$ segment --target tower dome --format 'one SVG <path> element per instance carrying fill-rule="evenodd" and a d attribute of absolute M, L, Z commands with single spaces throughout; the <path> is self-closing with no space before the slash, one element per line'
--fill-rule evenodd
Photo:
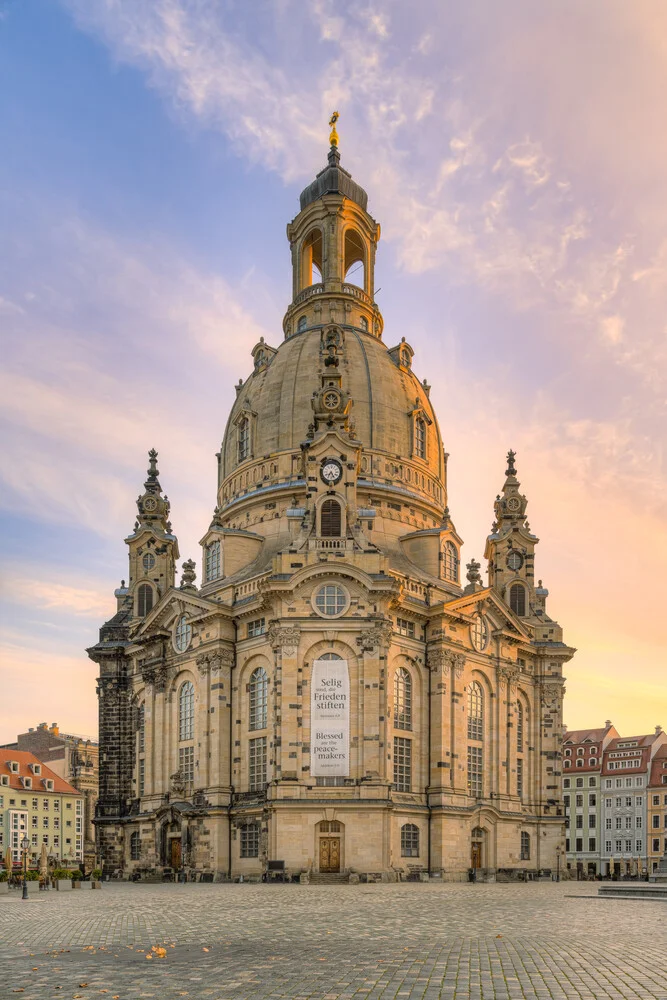
<path fill-rule="evenodd" d="M 367 195 L 340 166 L 338 148 L 332 144 L 328 165 L 301 194 L 301 211 L 287 227 L 293 261 L 293 294 L 283 324 L 285 338 L 278 350 L 261 341 L 252 350 L 254 368 L 248 379 L 239 383 L 220 452 L 218 506 L 222 517 L 246 497 L 261 498 L 304 480 L 302 449 L 319 433 L 341 423 L 359 451 L 358 485 L 396 492 L 408 503 L 421 503 L 428 524 L 441 520 L 447 502 L 445 459 L 440 432 L 426 382 L 421 382 L 412 370 L 413 350 L 404 338 L 389 350 L 382 341 L 383 321 L 373 296 L 375 252 L 381 229 L 366 209 Z M 328 387 L 331 391 L 320 418 L 317 414 L 321 393 Z"/>

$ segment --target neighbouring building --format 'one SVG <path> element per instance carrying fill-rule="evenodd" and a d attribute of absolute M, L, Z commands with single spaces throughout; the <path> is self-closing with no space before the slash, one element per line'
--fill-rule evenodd
<path fill-rule="evenodd" d="M 601 775 L 601 862 L 602 874 L 633 874 L 648 870 L 648 856 L 650 848 L 650 832 L 648 828 L 648 788 L 654 757 L 667 741 L 667 735 L 657 726 L 654 734 L 632 737 L 618 737 L 610 741 L 604 751 Z"/>
<path fill-rule="evenodd" d="M 33 753 L 55 773 L 83 795 L 84 862 L 87 869 L 95 867 L 96 852 L 95 847 L 95 832 L 93 822 L 98 793 L 99 753 L 98 743 L 88 738 L 61 732 L 57 723 L 48 724 L 44 722 L 18 735 L 15 743 L 5 745 L 2 749 L 18 749 Z"/>
<path fill-rule="evenodd" d="M 600 780 L 603 753 L 609 742 L 619 735 L 616 730 L 608 720 L 603 728 L 565 732 L 563 739 L 563 796 L 566 818 L 566 845 L 567 867 L 572 874 L 594 876 L 600 873 L 600 850 L 601 824 Z"/>
<path fill-rule="evenodd" d="M 648 790 L 648 871 L 655 871 L 663 855 L 667 854 L 667 744 L 663 743 L 656 752 L 651 763 Z"/>
<path fill-rule="evenodd" d="M 47 846 L 48 855 L 52 863 L 63 861 L 83 863 L 83 798 L 81 793 L 30 752 L 0 748 L 0 854 L 4 859 L 7 849 L 11 849 L 13 862 L 22 861 L 21 842 L 26 835 L 30 843 L 29 857 L 32 865 L 40 860 L 43 843 Z"/>
<path fill-rule="evenodd" d="M 260 340 L 252 349 L 252 372 L 239 383 L 217 458 L 218 484 L 213 516 L 201 539 L 203 581 L 197 587 L 194 562 L 185 561 L 180 586 L 175 578 L 179 549 L 153 450 L 129 545 L 129 577 L 116 592 L 117 610 L 87 653 L 99 665 L 100 786 L 96 825 L 105 870 L 168 866 L 208 870 L 220 877 L 260 874 L 268 861 L 283 861 L 291 871 L 393 873 L 414 868 L 461 880 L 472 866 L 484 877 L 554 868 L 564 843 L 561 779 L 563 666 L 575 653 L 546 609 L 548 592 L 536 578 L 536 537 L 528 523 L 513 452 L 509 452 L 486 549 L 488 586 L 474 558 L 461 581 L 461 543 L 448 505 L 447 454 L 427 383 L 415 374 L 413 350 L 404 337 L 388 349 L 383 340 L 383 318 L 374 299 L 376 250 L 381 228 L 367 211 L 367 195 L 342 166 L 334 132 L 328 163 L 301 195 L 300 211 L 287 230 L 292 260 L 292 291 L 279 348 Z"/>

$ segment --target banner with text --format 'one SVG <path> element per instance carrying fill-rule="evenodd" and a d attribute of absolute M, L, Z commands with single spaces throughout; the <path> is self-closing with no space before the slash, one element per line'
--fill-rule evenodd
<path fill-rule="evenodd" d="M 350 722 L 350 691 L 348 665 L 346 660 L 314 660 L 311 687 L 311 775 L 316 777 L 337 776 L 349 776 L 350 770 L 349 758 Z"/>

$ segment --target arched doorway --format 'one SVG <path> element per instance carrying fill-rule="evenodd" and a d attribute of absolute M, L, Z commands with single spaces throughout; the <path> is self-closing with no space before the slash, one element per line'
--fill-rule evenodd
<path fill-rule="evenodd" d="M 474 869 L 480 869 L 484 867 L 485 855 L 485 832 L 481 827 L 477 827 L 472 830 L 471 837 L 471 867 Z"/>
<path fill-rule="evenodd" d="M 337 873 L 341 871 L 341 846 L 342 824 L 338 821 L 321 821 L 318 826 L 318 849 L 317 854 L 319 871 L 323 873 Z"/>

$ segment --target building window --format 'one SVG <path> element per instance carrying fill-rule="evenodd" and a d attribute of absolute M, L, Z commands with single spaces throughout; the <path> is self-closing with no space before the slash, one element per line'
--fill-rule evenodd
<path fill-rule="evenodd" d="M 459 576 L 459 556 L 456 547 L 451 541 L 447 541 L 444 546 L 443 551 L 443 560 L 444 578 L 453 582 L 458 582 Z"/>
<path fill-rule="evenodd" d="M 399 668 L 394 675 L 394 727 L 399 729 L 408 730 L 412 728 L 411 722 L 412 700 L 412 680 L 408 671 L 404 668 Z"/>
<path fill-rule="evenodd" d="M 328 499 L 322 505 L 320 513 L 320 533 L 321 537 L 334 537 L 341 538 L 342 517 L 341 506 L 336 500 Z"/>
<path fill-rule="evenodd" d="M 307 317 L 303 314 L 299 319 L 297 325 L 297 333 L 300 333 L 306 330 L 307 326 Z"/>
<path fill-rule="evenodd" d="M 415 455 L 420 458 L 425 459 L 426 457 L 426 425 L 424 419 L 421 417 L 417 417 L 415 421 Z"/>
<path fill-rule="evenodd" d="M 517 745 L 517 752 L 523 752 L 524 734 L 524 711 L 522 703 L 518 701 L 517 706 L 517 721 L 516 725 Z"/>
<path fill-rule="evenodd" d="M 241 858 L 255 858 L 259 857 L 260 832 L 260 824 L 255 822 L 242 825 L 240 831 L 240 854 Z"/>
<path fill-rule="evenodd" d="M 468 710 L 468 716 L 467 727 L 468 739 L 482 741 L 484 724 L 483 715 L 483 691 L 481 686 L 478 681 L 474 681 L 469 685 L 467 702 Z"/>
<path fill-rule="evenodd" d="M 138 762 L 138 794 L 140 797 L 144 795 L 145 791 L 145 758 L 140 758 Z"/>
<path fill-rule="evenodd" d="M 205 565 L 205 573 L 207 581 L 211 581 L 219 578 L 220 574 L 220 540 L 215 540 L 206 546 Z"/>
<path fill-rule="evenodd" d="M 589 838 L 588 845 L 588 851 L 591 852 L 595 852 L 596 850 L 596 838 L 592 837 L 594 838 Z"/>
<path fill-rule="evenodd" d="M 243 417 L 238 425 L 238 461 L 242 462 L 248 458 L 250 454 L 250 423 L 248 417 Z"/>
<path fill-rule="evenodd" d="M 260 667 L 253 671 L 248 685 L 249 701 L 249 730 L 261 730 L 267 728 L 268 694 L 268 678 L 265 670 Z"/>
<path fill-rule="evenodd" d="M 412 745 L 410 739 L 399 737 L 394 737 L 393 746 L 393 773 L 395 790 L 407 792 L 411 791 L 412 782 L 411 779 L 411 749 Z"/>
<path fill-rule="evenodd" d="M 247 623 L 247 638 L 256 638 L 266 633 L 266 622 L 265 618 L 258 618 Z"/>
<path fill-rule="evenodd" d="M 468 768 L 468 791 L 471 796 L 478 798 L 483 797 L 483 753 L 482 748 L 473 746 L 468 746 L 467 758 Z"/>
<path fill-rule="evenodd" d="M 180 687 L 179 698 L 179 741 L 183 742 L 194 738 L 194 687 L 191 681 L 187 681 Z"/>
<path fill-rule="evenodd" d="M 177 621 L 174 632 L 174 646 L 177 652 L 181 653 L 186 651 L 190 644 L 192 636 L 192 628 L 187 619 L 187 615 L 181 615 Z"/>
<path fill-rule="evenodd" d="M 249 791 L 256 791 L 264 790 L 267 783 L 267 737 L 259 737 L 249 740 Z"/>
<path fill-rule="evenodd" d="M 402 618 L 396 618 L 396 624 L 397 630 L 399 634 L 407 637 L 414 638 L 415 636 L 415 623 Z"/>
<path fill-rule="evenodd" d="M 517 761 L 517 794 L 520 799 L 524 798 L 523 797 L 524 791 L 524 782 L 523 763 L 523 759 L 519 758 Z"/>
<path fill-rule="evenodd" d="M 474 617 L 471 627 L 471 637 L 474 648 L 480 652 L 484 651 L 488 645 L 489 635 L 489 629 L 485 617 L 479 614 Z"/>
<path fill-rule="evenodd" d="M 522 584 L 518 583 L 514 583 L 510 588 L 510 608 L 515 614 L 521 617 L 525 616 L 526 612 L 526 591 Z"/>
<path fill-rule="evenodd" d="M 576 838 L 576 852 L 580 853 L 581 852 L 583 851 L 583 838 Z"/>
<path fill-rule="evenodd" d="M 323 585 L 317 592 L 315 599 L 315 606 L 317 611 L 324 616 L 329 617 L 335 617 L 343 613 L 347 604 L 346 594 L 342 587 L 335 585 Z"/>
<path fill-rule="evenodd" d="M 138 714 L 138 752 L 142 754 L 145 750 L 145 707 L 143 704 L 139 707 Z"/>
<path fill-rule="evenodd" d="M 139 860 L 141 856 L 141 851 L 140 834 L 138 831 L 134 831 L 131 835 L 130 840 L 130 856 L 131 860 Z"/>
<path fill-rule="evenodd" d="M 179 747 L 179 770 L 182 779 L 186 784 L 191 785 L 194 781 L 194 746 L 187 746 L 183 747 Z"/>
<path fill-rule="evenodd" d="M 525 832 L 521 832 L 520 860 L 530 860 L 530 837 L 529 833 Z"/>
<path fill-rule="evenodd" d="M 401 857 L 418 857 L 420 852 L 419 849 L 419 828 L 414 824 L 408 823 L 401 826 Z"/>
<path fill-rule="evenodd" d="M 153 588 L 148 584 L 141 584 L 137 590 L 137 615 L 140 619 L 146 617 L 153 607 Z"/>

